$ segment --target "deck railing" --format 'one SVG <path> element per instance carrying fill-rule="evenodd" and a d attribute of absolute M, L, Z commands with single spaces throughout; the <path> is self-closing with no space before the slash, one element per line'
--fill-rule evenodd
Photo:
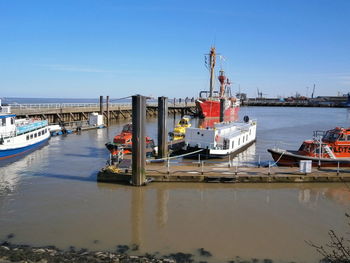
<path fill-rule="evenodd" d="M 9 106 L 13 109 L 52 109 L 73 108 L 99 108 L 101 104 L 97 103 L 43 103 L 41 104 L 9 104 Z M 169 101 L 168 106 L 175 106 L 180 107 L 193 106 L 196 104 L 192 102 L 176 102 L 175 105 L 173 101 Z M 108 108 L 125 107 L 131 107 L 131 103 L 110 103 Z M 150 102 L 146 104 L 148 105 L 146 106 L 156 106 L 159 104 L 156 102 Z M 105 110 L 106 108 L 106 104 L 104 102 L 103 106 Z"/>

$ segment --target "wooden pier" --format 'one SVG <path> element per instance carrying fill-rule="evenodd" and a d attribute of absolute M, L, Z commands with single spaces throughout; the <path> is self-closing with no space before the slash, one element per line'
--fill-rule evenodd
<path fill-rule="evenodd" d="M 314 168 L 310 174 L 304 174 L 299 172 L 299 168 L 293 167 L 244 167 L 223 162 L 219 164 L 212 165 L 204 162 L 188 162 L 171 164 L 165 161 L 165 163 L 147 164 L 145 173 L 147 182 L 179 182 L 202 183 L 311 183 L 350 182 L 350 170 L 333 168 Z M 98 173 L 97 180 L 101 182 L 124 183 L 129 183 L 131 179 L 131 169 L 125 168 L 118 168 L 114 165 L 105 167 Z"/>
<path fill-rule="evenodd" d="M 89 117 L 89 114 L 95 112 L 100 113 L 101 109 L 100 104 L 96 103 L 87 104 L 23 104 L 11 105 L 11 112 L 15 114 L 20 118 L 39 118 L 48 120 L 50 124 L 57 124 L 63 122 L 68 122 L 87 121 Z M 102 107 L 105 123 L 108 123 L 107 120 L 111 121 L 116 120 L 131 119 L 132 113 L 132 104 L 109 103 L 108 106 L 104 103 Z M 196 114 L 195 102 L 180 102 L 172 103 L 172 102 L 168 104 L 168 113 L 171 114 L 191 115 Z M 146 109 L 146 115 L 149 117 L 157 116 L 158 112 L 158 107 L 157 103 L 147 103 Z"/>

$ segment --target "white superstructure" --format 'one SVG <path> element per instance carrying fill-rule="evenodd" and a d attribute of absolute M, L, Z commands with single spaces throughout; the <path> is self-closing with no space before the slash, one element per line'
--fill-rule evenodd
<path fill-rule="evenodd" d="M 253 143 L 256 139 L 256 131 L 257 123 L 255 120 L 251 120 L 247 122 L 228 122 L 218 123 L 214 125 L 214 128 L 187 128 L 185 138 L 185 149 L 204 149 L 208 155 L 212 157 L 229 155 L 239 151 Z"/>

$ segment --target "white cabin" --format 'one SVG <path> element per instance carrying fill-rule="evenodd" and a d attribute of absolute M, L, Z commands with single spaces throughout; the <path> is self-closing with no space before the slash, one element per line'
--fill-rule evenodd
<path fill-rule="evenodd" d="M 222 156 L 234 153 L 251 144 L 256 140 L 256 129 L 257 121 L 250 121 L 248 122 L 226 122 L 215 124 L 214 128 L 187 128 L 185 138 L 185 145 L 186 149 L 193 148 L 207 149 L 209 151 L 208 154 L 214 156 Z"/>

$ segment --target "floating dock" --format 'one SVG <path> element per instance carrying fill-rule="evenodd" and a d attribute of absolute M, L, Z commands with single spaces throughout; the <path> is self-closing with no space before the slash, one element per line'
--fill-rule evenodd
<path fill-rule="evenodd" d="M 350 182 L 350 170 L 346 170 L 334 168 L 313 168 L 312 172 L 308 174 L 299 173 L 299 168 L 293 167 L 243 167 L 228 165 L 225 166 L 209 165 L 204 162 L 196 162 L 184 164 L 176 163 L 171 166 L 166 162 L 164 163 L 147 164 L 145 173 L 147 182 L 179 182 L 202 183 L 295 183 L 328 182 Z M 128 183 L 131 181 L 132 177 L 131 169 L 127 167 L 121 168 L 114 166 L 106 166 L 98 173 L 97 180 L 101 182 Z"/>

